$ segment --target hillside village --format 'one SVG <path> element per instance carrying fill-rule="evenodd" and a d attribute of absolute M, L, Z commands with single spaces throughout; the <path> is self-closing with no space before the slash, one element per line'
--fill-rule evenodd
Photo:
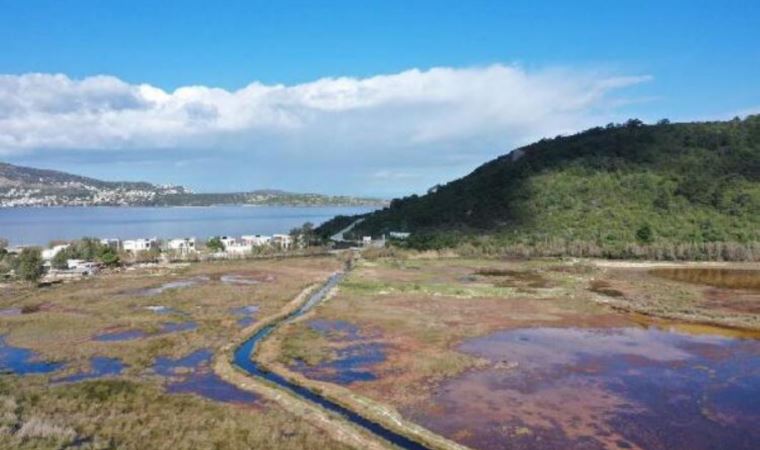
<path fill-rule="evenodd" d="M 60 191 L 51 191 L 50 189 L 30 187 L 13 187 L 4 191 L 0 190 L 0 207 L 39 207 L 62 206 L 127 206 L 139 204 L 150 204 L 156 201 L 161 195 L 175 195 L 187 192 L 185 188 L 171 185 L 157 186 L 152 189 L 139 189 L 122 187 L 110 188 L 95 187 L 78 183 L 66 183 L 60 187 Z"/>
<path fill-rule="evenodd" d="M 384 200 L 340 195 L 326 195 L 314 193 L 296 193 L 270 189 L 264 189 L 247 192 L 197 193 L 184 186 L 169 184 L 156 184 L 145 182 L 115 181 L 105 181 L 52 170 L 47 170 L 18 166 L 0 162 L 0 208 L 31 207 L 138 206 L 212 206 L 216 205 L 305 206 L 378 206 L 387 204 Z"/>

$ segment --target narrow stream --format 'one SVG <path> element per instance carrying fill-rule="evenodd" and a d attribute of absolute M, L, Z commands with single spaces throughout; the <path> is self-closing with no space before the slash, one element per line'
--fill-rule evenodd
<path fill-rule="evenodd" d="M 292 313 L 283 320 L 265 327 L 261 329 L 239 347 L 234 353 L 234 363 L 250 375 L 263 378 L 283 388 L 300 397 L 317 404 L 328 410 L 338 414 L 347 420 L 404 449 L 427 449 L 427 447 L 364 417 L 304 387 L 298 385 L 276 374 L 261 368 L 251 357 L 257 345 L 273 332 L 280 324 L 305 314 L 323 299 L 344 277 L 345 273 L 337 273 L 329 278 L 325 284 L 305 302 L 303 306 Z"/>

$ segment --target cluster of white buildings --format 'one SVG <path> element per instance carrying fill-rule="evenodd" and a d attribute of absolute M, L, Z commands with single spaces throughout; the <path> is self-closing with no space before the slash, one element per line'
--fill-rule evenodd
<path fill-rule="evenodd" d="M 198 251 L 198 242 L 193 236 L 188 238 L 176 238 L 167 240 L 163 242 L 156 238 L 142 238 L 119 241 L 118 239 L 102 239 L 101 244 L 110 246 L 115 249 L 135 254 L 156 249 L 172 252 L 182 255 L 192 254 Z M 224 247 L 223 253 L 230 255 L 245 255 L 253 252 L 254 248 L 271 247 L 286 250 L 292 248 L 294 243 L 292 237 L 286 234 L 262 235 L 244 235 L 239 237 L 221 236 L 219 238 Z"/>
<path fill-rule="evenodd" d="M 244 235 L 239 238 L 228 236 L 221 236 L 220 240 L 224 247 L 224 253 L 231 255 L 244 255 L 252 253 L 255 248 L 272 247 L 285 250 L 290 249 L 293 245 L 293 241 L 291 235 L 281 234 L 275 234 L 271 236 L 261 235 Z"/>
<path fill-rule="evenodd" d="M 155 250 L 159 250 L 181 255 L 189 255 L 198 252 L 198 242 L 195 237 L 181 238 L 176 238 L 163 241 L 155 238 L 142 238 L 122 240 L 116 239 L 100 239 L 100 243 L 116 250 L 136 254 Z M 285 250 L 292 248 L 294 243 L 292 236 L 285 234 L 276 234 L 272 235 L 244 235 L 239 237 L 225 236 L 219 237 L 224 247 L 222 254 L 240 256 L 252 253 L 255 248 L 270 247 Z M 69 247 L 69 244 L 60 244 L 42 250 L 42 258 L 46 261 L 50 261 L 61 251 Z"/>

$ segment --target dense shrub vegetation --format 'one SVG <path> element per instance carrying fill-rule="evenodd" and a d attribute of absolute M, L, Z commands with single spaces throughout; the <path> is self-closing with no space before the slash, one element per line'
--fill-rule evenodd
<path fill-rule="evenodd" d="M 677 258 L 692 259 L 760 259 L 760 115 L 723 122 L 670 124 L 666 120 L 654 125 L 645 125 L 636 120 L 594 128 L 572 136 L 542 140 L 486 163 L 467 176 L 442 186 L 424 196 L 411 196 L 393 201 L 389 207 L 370 215 L 356 228 L 356 233 L 379 235 L 392 230 L 414 232 L 405 246 L 421 249 L 464 246 L 473 251 L 530 254 L 564 254 L 584 256 Z"/>
<path fill-rule="evenodd" d="M 67 262 L 70 259 L 78 259 L 88 261 L 96 261 L 104 264 L 108 266 L 117 266 L 120 262 L 120 258 L 117 251 L 111 247 L 101 243 L 97 238 L 91 238 L 85 237 L 77 241 L 73 242 L 66 248 L 58 252 L 54 257 L 51 263 L 54 268 L 61 269 L 65 269 L 68 267 Z"/>

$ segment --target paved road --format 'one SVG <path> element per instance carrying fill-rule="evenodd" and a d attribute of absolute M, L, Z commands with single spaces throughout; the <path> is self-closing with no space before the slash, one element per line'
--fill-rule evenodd
<path fill-rule="evenodd" d="M 356 225 L 364 221 L 364 218 L 360 218 L 353 222 L 348 226 L 332 236 L 331 240 L 338 242 L 343 242 L 347 240 L 345 239 L 344 238 L 344 234 L 348 232 L 353 229 Z"/>

